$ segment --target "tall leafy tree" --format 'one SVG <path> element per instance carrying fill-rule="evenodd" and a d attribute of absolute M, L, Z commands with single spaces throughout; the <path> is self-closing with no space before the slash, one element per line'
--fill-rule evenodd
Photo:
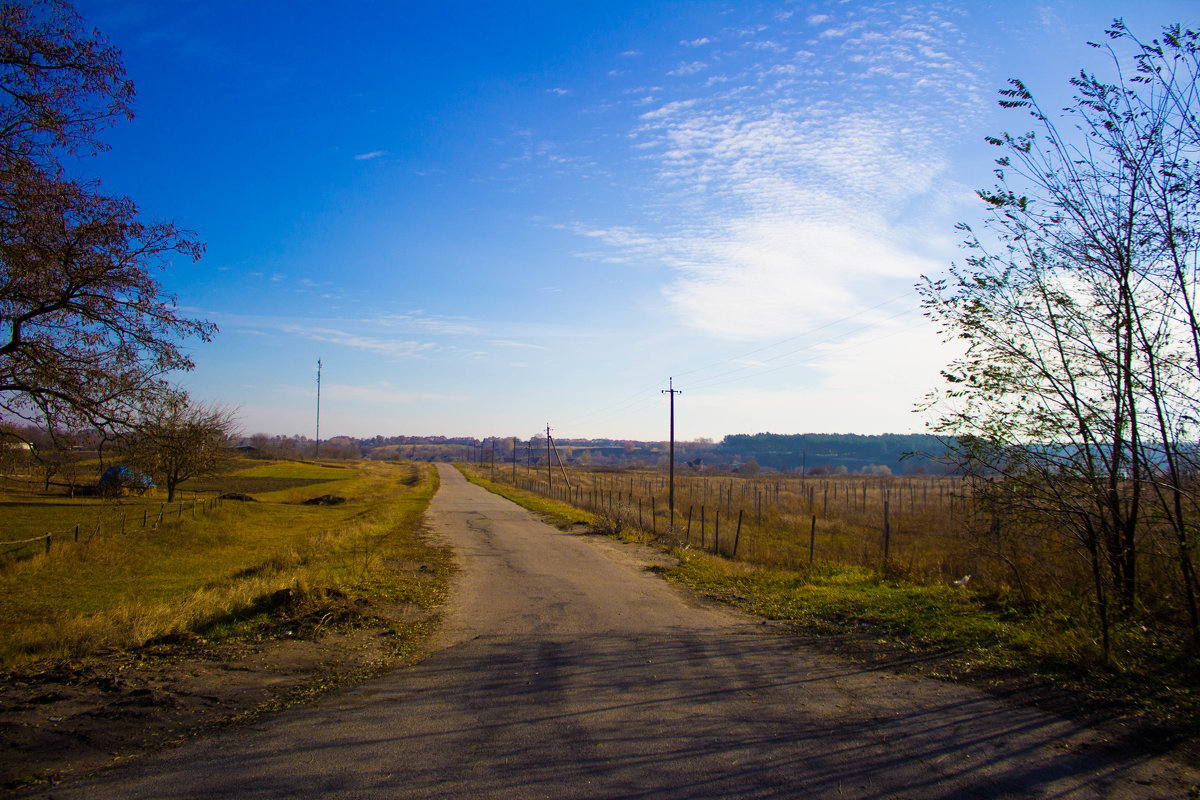
<path fill-rule="evenodd" d="M 135 422 L 138 408 L 167 393 L 169 373 L 194 367 L 179 343 L 190 336 L 207 341 L 216 330 L 210 322 L 183 317 L 153 274 L 174 257 L 199 258 L 203 248 L 193 235 L 170 223 L 145 221 L 131 199 L 103 195 L 95 184 L 67 178 L 58 159 L 65 153 L 80 155 L 105 149 L 98 133 L 119 119 L 132 117 L 133 88 L 124 71 L 119 53 L 96 32 L 86 30 L 79 16 L 62 0 L 0 3 L 0 415 L 32 422 L 49 430 L 89 427 L 115 432 Z"/>

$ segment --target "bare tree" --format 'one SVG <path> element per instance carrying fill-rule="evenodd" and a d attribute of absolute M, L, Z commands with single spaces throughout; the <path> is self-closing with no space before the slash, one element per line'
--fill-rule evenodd
<path fill-rule="evenodd" d="M 164 400 L 158 405 L 144 410 L 132 443 L 131 454 L 135 463 L 153 474 L 161 476 L 167 488 L 167 502 L 173 501 L 179 484 L 191 478 L 211 475 L 218 471 L 231 455 L 232 440 L 237 434 L 236 414 L 231 408 L 210 404 L 193 404 L 185 394 L 179 393 Z"/>
<path fill-rule="evenodd" d="M 997 187 L 978 193 L 992 212 L 981 232 L 962 225 L 970 255 L 946 280 L 926 280 L 919 286 L 928 315 L 966 345 L 966 354 L 943 371 L 949 386 L 929 398 L 941 415 L 936 431 L 953 436 L 953 451 L 992 512 L 1049 535 L 1068 534 L 1087 557 L 1105 653 L 1109 649 L 1110 595 L 1124 614 L 1132 611 L 1138 598 L 1139 555 L 1149 526 L 1147 495 L 1178 504 L 1186 493 L 1182 463 L 1190 459 L 1200 386 L 1200 342 L 1196 321 L 1199 174 L 1195 165 L 1197 137 L 1186 132 L 1196 117 L 1195 33 L 1166 30 L 1171 47 L 1137 45 L 1133 74 L 1125 74 L 1126 60 L 1110 45 L 1111 78 L 1084 71 L 1071 81 L 1077 96 L 1060 117 L 1047 115 L 1021 80 L 1002 92 L 1001 106 L 1027 111 L 1035 123 L 1033 132 L 987 139 L 1005 152 L 997 161 Z M 1194 535 L 1180 512 L 1180 562 L 1196 642 Z M 1108 32 L 1115 43 L 1128 37 L 1119 21 Z M 1164 74 L 1164 67 L 1189 74 L 1190 81 Z"/>
<path fill-rule="evenodd" d="M 83 456 L 80 447 L 84 438 L 74 432 L 56 429 L 46 430 L 32 428 L 22 433 L 21 437 L 32 444 L 32 453 L 43 474 L 45 492 L 50 490 L 52 479 L 59 476 L 67 484 L 69 495 L 73 497 L 79 481 L 80 466 Z"/>

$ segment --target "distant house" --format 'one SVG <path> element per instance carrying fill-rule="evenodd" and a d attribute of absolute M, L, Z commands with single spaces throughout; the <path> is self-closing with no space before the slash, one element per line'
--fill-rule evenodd
<path fill-rule="evenodd" d="M 125 465 L 114 465 L 107 468 L 101 476 L 98 485 L 101 493 L 110 496 L 133 495 L 143 495 L 154 492 L 155 486 L 150 475 L 136 471 Z"/>

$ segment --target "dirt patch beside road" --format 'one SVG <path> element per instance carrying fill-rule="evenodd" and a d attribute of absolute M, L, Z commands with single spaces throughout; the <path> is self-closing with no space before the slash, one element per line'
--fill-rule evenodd
<path fill-rule="evenodd" d="M 92 772 L 119 759 L 178 742 L 312 696 L 333 687 L 354 683 L 418 658 L 415 649 L 406 645 L 382 622 L 372 625 L 370 619 L 408 615 L 419 627 L 430 623 L 409 611 L 358 606 L 359 624 L 335 630 L 312 625 L 308 618 L 278 619 L 268 639 L 214 643 L 192 636 L 173 637 L 133 651 L 115 651 L 97 655 L 78 665 L 61 665 L 34 671 L 5 675 L 0 688 L 0 787 L 10 790 Z"/>

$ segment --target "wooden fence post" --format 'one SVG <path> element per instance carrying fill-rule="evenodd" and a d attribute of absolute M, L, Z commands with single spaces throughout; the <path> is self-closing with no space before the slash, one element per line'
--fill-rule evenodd
<path fill-rule="evenodd" d="M 890 538 L 889 507 L 889 498 L 885 497 L 883 501 L 884 524 L 883 561 L 886 570 L 889 560 Z"/>
<path fill-rule="evenodd" d="M 739 509 L 738 519 L 733 548 L 733 557 L 736 558 L 740 536 L 740 532 L 742 524 L 743 510 Z"/>
<path fill-rule="evenodd" d="M 809 557 L 809 569 L 811 570 L 814 562 L 815 540 L 816 517 L 814 514 L 811 519 Z"/>

